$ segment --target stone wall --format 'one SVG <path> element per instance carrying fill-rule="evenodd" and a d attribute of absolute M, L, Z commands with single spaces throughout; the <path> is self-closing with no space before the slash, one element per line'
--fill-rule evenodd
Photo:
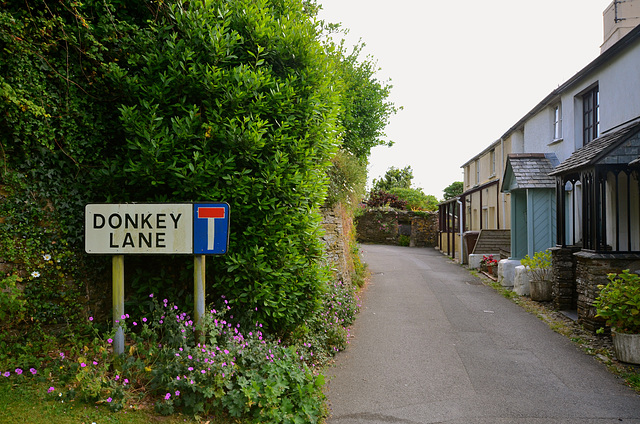
<path fill-rule="evenodd" d="M 433 247 L 437 245 L 438 225 L 438 217 L 437 212 L 425 212 L 399 211 L 391 209 L 371 209 L 366 211 L 356 219 L 356 228 L 358 241 L 366 243 L 396 245 L 403 244 L 419 247 Z"/>
<path fill-rule="evenodd" d="M 556 247 L 550 249 L 552 256 L 553 297 L 554 307 L 559 310 L 577 310 L 577 304 L 578 294 L 576 284 L 576 272 L 577 260 L 574 254 L 580 250 L 579 248 L 570 247 L 564 248 Z"/>
<path fill-rule="evenodd" d="M 640 255 L 636 254 L 601 254 L 585 252 L 582 251 L 575 254 L 577 262 L 576 271 L 576 280 L 578 297 L 577 301 L 578 317 L 580 323 L 588 330 L 595 331 L 604 325 L 604 321 L 600 318 L 596 318 L 596 308 L 592 305 L 599 293 L 598 285 L 606 285 L 609 281 L 607 276 L 611 273 L 620 273 L 627 268 L 634 272 L 640 268 Z"/>
<path fill-rule="evenodd" d="M 322 225 L 326 233 L 322 236 L 325 247 L 327 265 L 331 268 L 336 279 L 349 283 L 351 282 L 351 277 L 352 267 L 349 258 L 350 241 L 353 224 L 352 220 L 343 206 L 339 204 L 332 208 L 323 207 L 321 211 L 323 218 Z"/>

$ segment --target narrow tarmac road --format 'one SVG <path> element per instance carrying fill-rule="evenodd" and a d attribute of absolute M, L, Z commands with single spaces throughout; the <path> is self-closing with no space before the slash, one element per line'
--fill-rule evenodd
<path fill-rule="evenodd" d="M 640 397 L 592 357 L 585 354 L 564 337 L 552 331 L 546 324 L 483 284 L 466 270 L 433 249 L 364 245 L 361 250 L 372 274 L 371 282 L 363 295 L 361 312 L 352 331 L 353 337 L 347 350 L 338 355 L 335 366 L 327 370 L 329 381 L 326 392 L 331 410 L 327 424 L 385 423 L 544 424 L 640 423 Z"/>

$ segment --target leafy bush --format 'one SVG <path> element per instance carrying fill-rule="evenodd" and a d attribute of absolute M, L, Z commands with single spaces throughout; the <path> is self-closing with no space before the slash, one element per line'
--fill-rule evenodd
<path fill-rule="evenodd" d="M 635 334 L 640 333 L 640 276 L 634 273 L 630 273 L 629 270 L 625 270 L 620 274 L 609 274 L 608 278 L 610 282 L 606 285 L 599 285 L 600 292 L 594 303 L 597 310 L 597 316 L 605 319 L 607 325 L 613 328 L 618 332 L 623 333 Z"/>
<path fill-rule="evenodd" d="M 268 1 L 234 1 L 137 3 L 124 8 L 118 2 L 91 0 L 68 7 L 65 3 L 46 4 L 40 0 L 26 2 L 8 1 L 0 12 L 0 34 L 3 44 L 0 81 L 0 141 L 4 172 L 14 169 L 29 183 L 29 189 L 45 206 L 50 203 L 51 214 L 60 225 L 58 237 L 67 241 L 73 251 L 81 251 L 84 204 L 95 202 L 151 202 L 220 200 L 231 204 L 232 220 L 229 254 L 207 268 L 214 293 L 226 292 L 245 311 L 258 310 L 257 315 L 269 328 L 283 333 L 293 328 L 314 310 L 327 277 L 319 264 L 322 253 L 318 208 L 325 202 L 328 170 L 339 143 L 337 127 L 340 97 L 332 67 L 336 65 L 320 44 L 318 31 L 302 0 Z M 168 273 L 162 290 L 179 278 L 179 271 Z M 168 258 L 162 267 L 185 268 L 181 261 Z M 16 238 L 25 235 L 15 229 Z"/>
<path fill-rule="evenodd" d="M 361 163 L 356 157 L 346 151 L 340 150 L 332 160 L 332 165 L 329 170 L 329 183 L 326 203 L 330 206 L 340 203 L 348 205 L 354 205 L 363 197 L 367 176 L 366 164 Z"/>
<path fill-rule="evenodd" d="M 366 203 L 370 207 L 383 207 L 387 206 L 396 209 L 404 210 L 407 206 L 407 202 L 398 198 L 397 196 L 384 191 L 377 191 L 371 193 Z"/>
<path fill-rule="evenodd" d="M 552 260 L 551 253 L 548 249 L 544 251 L 536 252 L 533 257 L 526 256 L 521 260 L 521 264 L 529 268 L 534 281 L 548 281 L 551 279 L 552 267 Z"/>

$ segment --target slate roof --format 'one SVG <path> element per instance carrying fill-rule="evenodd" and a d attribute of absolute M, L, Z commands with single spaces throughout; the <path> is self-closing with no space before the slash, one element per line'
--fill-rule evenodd
<path fill-rule="evenodd" d="M 508 162 L 507 169 L 511 169 L 512 174 L 509 178 L 511 182 L 515 179 L 515 183 L 510 185 L 519 189 L 548 188 L 556 188 L 555 178 L 548 175 L 554 170 L 554 165 L 558 163 L 558 159 L 554 153 L 522 153 L 518 154 L 508 154 Z"/>
<path fill-rule="evenodd" d="M 550 174 L 552 176 L 564 174 L 579 170 L 579 169 L 595 165 L 615 149 L 619 147 L 623 142 L 639 132 L 640 132 L 640 124 L 639 122 L 619 130 L 602 136 L 594 140 L 576 151 L 567 159 L 555 168 Z M 626 164 L 630 164 L 639 158 L 640 152 L 637 147 L 631 147 L 631 149 L 627 154 Z"/>

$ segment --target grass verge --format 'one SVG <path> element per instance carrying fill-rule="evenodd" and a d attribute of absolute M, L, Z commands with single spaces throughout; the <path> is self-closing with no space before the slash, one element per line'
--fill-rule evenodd
<path fill-rule="evenodd" d="M 47 393 L 46 383 L 39 382 L 25 383 L 17 385 L 0 380 L 0 424 L 19 424 L 23 423 L 34 424 L 103 424 L 107 423 L 120 424 L 146 424 L 151 423 L 174 424 L 194 424 L 199 422 L 183 415 L 162 416 L 155 414 L 146 406 L 132 405 L 126 410 L 114 413 L 104 406 L 72 401 L 62 401 Z M 210 424 L 228 424 L 232 421 L 214 421 L 209 419 L 204 421 Z"/>

